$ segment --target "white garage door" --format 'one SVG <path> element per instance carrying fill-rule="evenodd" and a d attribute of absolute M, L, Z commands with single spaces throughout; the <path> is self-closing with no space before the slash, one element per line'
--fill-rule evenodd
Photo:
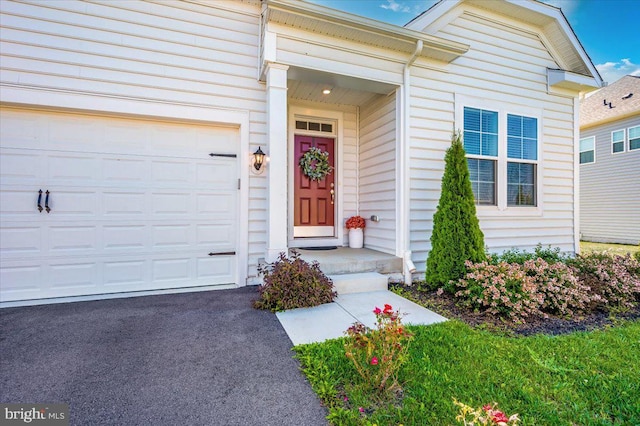
<path fill-rule="evenodd" d="M 0 302 L 228 284 L 236 284 L 237 200 L 238 175 L 237 171 L 238 129 L 203 125 L 13 109 L 2 109 L 0 132 Z"/>

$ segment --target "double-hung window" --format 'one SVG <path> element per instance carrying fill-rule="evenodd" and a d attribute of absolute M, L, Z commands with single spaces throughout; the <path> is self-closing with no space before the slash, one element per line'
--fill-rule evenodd
<path fill-rule="evenodd" d="M 580 164 L 593 163 L 595 162 L 595 136 L 580 139 L 579 146 L 579 160 Z"/>
<path fill-rule="evenodd" d="M 517 114 L 505 109 L 493 110 L 490 105 L 487 107 L 474 105 L 461 107 L 463 128 L 463 140 L 476 204 L 480 206 L 495 206 L 502 210 L 513 207 L 538 207 L 538 186 L 539 118 L 531 114 Z"/>
<path fill-rule="evenodd" d="M 629 150 L 631 150 L 640 149 L 640 126 L 636 126 L 628 129 L 629 146 Z"/>
<path fill-rule="evenodd" d="M 467 159 L 474 196 L 478 205 L 496 205 L 496 187 L 498 151 L 498 113 L 493 111 L 464 107 L 464 131 L 463 138 Z"/>
<path fill-rule="evenodd" d="M 613 154 L 621 152 L 624 152 L 625 148 L 625 130 L 623 129 L 621 130 L 613 131 L 611 136 L 612 148 L 612 152 Z"/>
<path fill-rule="evenodd" d="M 538 149 L 538 123 L 536 118 L 517 115 L 507 114 L 507 206 L 536 206 L 536 172 Z"/>

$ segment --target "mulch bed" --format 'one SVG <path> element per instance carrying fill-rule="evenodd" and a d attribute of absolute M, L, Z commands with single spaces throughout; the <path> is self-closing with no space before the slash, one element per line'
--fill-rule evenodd
<path fill-rule="evenodd" d="M 450 319 L 456 318 L 474 327 L 481 327 L 512 334 L 525 336 L 536 334 L 558 335 L 581 331 L 590 331 L 612 325 L 621 320 L 635 320 L 640 319 L 640 306 L 627 312 L 618 313 L 614 316 L 606 312 L 596 312 L 579 317 L 567 318 L 562 318 L 550 316 L 549 318 L 537 317 L 529 318 L 526 323 L 518 324 L 498 318 L 490 314 L 474 311 L 458 305 L 456 300 L 451 294 L 445 293 L 438 295 L 436 291 L 418 291 L 417 285 L 409 286 L 393 283 L 392 287 L 402 289 L 411 299 L 433 311 Z"/>

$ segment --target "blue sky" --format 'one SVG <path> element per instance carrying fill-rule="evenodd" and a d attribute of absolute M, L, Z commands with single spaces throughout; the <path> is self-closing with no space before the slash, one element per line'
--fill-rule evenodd
<path fill-rule="evenodd" d="M 561 8 L 575 32 L 605 81 L 611 83 L 625 75 L 640 75 L 640 4 L 640 0 L 543 0 L 544 2 Z M 419 14 L 433 5 L 438 0 L 307 0 L 322 5 L 378 20 L 402 26 Z"/>

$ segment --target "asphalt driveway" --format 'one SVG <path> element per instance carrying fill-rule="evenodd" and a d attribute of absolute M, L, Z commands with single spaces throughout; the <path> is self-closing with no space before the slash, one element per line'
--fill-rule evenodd
<path fill-rule="evenodd" d="M 273 313 L 253 310 L 250 301 L 256 297 L 255 287 L 238 289 L 4 309 L 0 310 L 0 402 L 23 403 L 69 403 L 71 425 L 326 425 L 326 412 L 302 374 L 291 350 L 292 344 Z"/>

